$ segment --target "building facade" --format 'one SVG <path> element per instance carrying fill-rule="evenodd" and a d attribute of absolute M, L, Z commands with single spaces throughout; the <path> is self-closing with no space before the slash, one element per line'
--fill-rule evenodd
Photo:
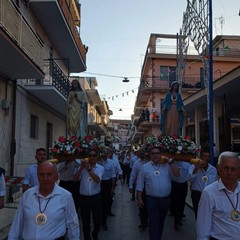
<path fill-rule="evenodd" d="M 23 176 L 27 166 L 35 162 L 34 158 L 36 148 L 42 147 L 48 150 L 52 143 L 58 136 L 66 135 L 66 102 L 70 84 L 69 78 L 70 74 L 82 72 L 86 70 L 86 58 L 87 48 L 82 42 L 79 33 L 81 18 L 79 0 L 27 0 L 23 1 L 17 0 L 4 0 L 0 2 L 0 95 L 1 99 L 0 126 L 0 136 L 2 140 L 0 150 L 0 164 L 7 170 L 7 174 L 13 176 Z"/>
<path fill-rule="evenodd" d="M 131 140 L 135 143 L 143 143 L 147 135 L 157 135 L 161 134 L 160 126 L 161 114 L 161 104 L 173 81 L 178 81 L 178 68 L 177 41 L 174 47 L 170 46 L 164 47 L 159 44 L 160 39 L 177 39 L 177 35 L 151 34 L 147 48 L 141 74 L 140 84 L 138 93 L 132 118 L 133 126 L 131 133 Z M 229 149 L 232 143 L 231 139 L 235 139 L 238 131 L 236 128 L 238 118 L 236 112 L 232 117 L 236 122 L 232 125 L 230 124 L 226 130 L 226 124 L 233 120 L 226 120 L 226 116 L 223 110 L 229 109 L 229 111 L 237 112 L 238 106 L 237 102 L 232 100 L 236 97 L 233 90 L 237 91 L 229 86 L 236 83 L 237 74 L 240 61 L 239 55 L 240 47 L 239 36 L 216 36 L 213 42 L 213 69 L 214 91 L 214 123 L 215 128 L 214 140 L 218 151 Z M 185 107 L 188 113 L 184 123 L 183 135 L 190 135 L 199 145 L 204 146 L 209 144 L 207 104 L 206 90 L 204 84 L 204 69 L 202 61 L 198 54 L 189 52 L 186 57 L 184 64 L 181 92 Z M 146 107 L 157 112 L 155 119 L 151 119 L 151 114 L 149 121 L 144 120 L 142 113 Z M 219 89 L 223 83 L 222 91 Z M 225 101 L 228 95 L 228 103 Z M 229 106 L 231 103 L 236 105 Z M 234 77 L 230 77 L 235 73 Z"/>

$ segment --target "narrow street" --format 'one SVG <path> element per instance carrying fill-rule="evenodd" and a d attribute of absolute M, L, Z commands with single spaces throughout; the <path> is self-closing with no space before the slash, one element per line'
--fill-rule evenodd
<path fill-rule="evenodd" d="M 101 230 L 99 237 L 100 240 L 104 239 L 123 240 L 148 240 L 148 227 L 145 231 L 140 231 L 138 227 L 139 223 L 137 201 L 131 201 L 131 196 L 128 190 L 127 184 L 122 186 L 119 182 L 116 188 L 116 193 L 114 201 L 112 210 L 116 217 L 108 217 L 108 231 Z M 167 216 L 165 223 L 164 231 L 163 236 L 163 240 L 179 239 L 184 240 L 196 240 L 195 223 L 194 214 L 192 209 L 186 205 L 185 212 L 186 217 L 184 220 L 183 225 L 179 231 L 174 231 L 173 217 Z"/>
<path fill-rule="evenodd" d="M 99 240 L 148 240 L 148 227 L 143 231 L 139 230 L 138 225 L 139 225 L 138 210 L 137 201 L 131 201 L 131 196 L 128 190 L 127 185 L 121 185 L 120 180 L 116 188 L 116 192 L 113 204 L 112 211 L 115 215 L 115 217 L 108 217 L 108 229 L 106 232 L 102 228 L 99 235 Z M 192 210 L 187 204 L 185 208 L 185 213 L 186 217 L 184 218 L 183 225 L 178 232 L 174 230 L 173 217 L 167 216 L 165 223 L 164 231 L 162 240 L 173 240 L 177 239 L 186 240 L 196 240 L 195 223 L 194 214 Z M 11 223 L 15 213 L 16 209 L 10 208 L 5 208 L 1 210 L 0 219 L 0 240 L 7 239 L 7 234 L 9 230 Z M 81 232 L 81 240 L 84 240 L 82 230 Z M 190 200 L 188 195 L 187 201 Z"/>

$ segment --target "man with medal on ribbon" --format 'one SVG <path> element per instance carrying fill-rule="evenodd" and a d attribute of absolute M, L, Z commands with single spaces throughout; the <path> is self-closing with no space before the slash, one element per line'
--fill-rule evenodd
<path fill-rule="evenodd" d="M 101 202 L 101 196 L 100 192 L 101 188 L 100 186 L 104 169 L 101 165 L 97 164 L 99 157 L 99 152 L 95 147 L 94 149 L 90 149 L 89 154 L 87 159 L 82 159 L 81 164 L 78 170 L 73 177 L 73 180 L 76 181 L 80 180 L 80 187 L 79 191 L 80 195 L 80 209 L 81 219 L 83 227 L 84 240 L 97 240 L 99 231 L 101 226 L 102 213 Z M 91 233 L 91 215 L 93 219 L 93 230 Z"/>
<path fill-rule="evenodd" d="M 199 203 L 198 213 L 196 225 L 197 231 L 197 239 L 200 240 L 221 240 L 219 239 L 238 240 L 240 237 L 240 203 L 239 199 L 240 191 L 240 185 L 239 181 L 240 171 L 240 159 L 238 153 L 227 151 L 222 153 L 221 153 L 218 159 L 218 164 L 217 166 L 219 174 L 219 180 L 211 184 L 204 189 Z"/>
<path fill-rule="evenodd" d="M 190 186 L 191 192 L 191 196 L 193 207 L 193 208 L 195 215 L 195 219 L 197 218 L 198 206 L 203 189 L 208 185 L 214 182 L 218 179 L 218 176 L 217 169 L 209 163 L 210 159 L 210 149 L 208 148 L 202 148 L 200 156 L 200 160 L 196 159 L 196 162 L 190 166 L 189 171 L 189 179 L 191 184 Z"/>
<path fill-rule="evenodd" d="M 17 239 L 32 240 L 41 240 L 45 239 L 50 240 L 64 240 L 66 232 L 69 240 L 79 240 L 80 236 L 79 223 L 73 200 L 71 193 L 59 186 L 56 182 L 58 178 L 57 168 L 56 165 L 48 161 L 46 161 L 39 164 L 37 171 L 39 185 L 29 189 L 23 194 L 10 229 L 8 237 L 9 240 Z"/>
<path fill-rule="evenodd" d="M 165 219 L 170 205 L 171 181 L 171 176 L 180 177 L 180 169 L 175 165 L 173 165 L 169 158 L 161 157 L 161 154 L 159 146 L 155 145 L 151 147 L 149 152 L 151 161 L 143 165 L 141 169 L 137 178 L 137 183 L 136 188 L 138 196 L 138 204 L 140 208 L 144 206 L 144 203 L 142 197 L 144 187 L 146 192 L 146 197 L 147 209 L 149 220 L 149 240 L 161 240 L 164 224 Z"/>

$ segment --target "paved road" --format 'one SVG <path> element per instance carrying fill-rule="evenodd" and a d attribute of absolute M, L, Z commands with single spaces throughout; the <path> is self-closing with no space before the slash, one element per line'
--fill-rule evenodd
<path fill-rule="evenodd" d="M 140 231 L 138 228 L 139 223 L 137 202 L 130 200 L 131 196 L 126 185 L 122 186 L 120 183 L 116 188 L 116 193 L 113 205 L 113 212 L 117 215 L 114 217 L 108 217 L 108 223 L 109 229 L 106 231 L 101 230 L 99 237 L 100 240 L 106 239 L 109 240 L 148 240 L 148 228 L 144 231 Z M 179 231 L 175 231 L 173 227 L 173 217 L 168 216 L 165 223 L 164 231 L 162 240 L 173 240 L 177 239 L 186 240 L 196 240 L 195 223 L 194 214 L 192 209 L 186 206 L 185 211 L 186 217 L 183 225 Z"/>
<path fill-rule="evenodd" d="M 116 188 L 116 193 L 113 205 L 113 212 L 117 215 L 114 217 L 108 217 L 108 231 L 101 230 L 99 236 L 99 240 L 148 240 L 148 228 L 144 231 L 140 231 L 138 227 L 139 223 L 137 202 L 130 200 L 131 196 L 128 190 L 127 184 L 122 186 L 119 182 Z M 185 211 L 186 217 L 183 225 L 179 231 L 175 231 L 173 227 L 173 218 L 168 216 L 166 219 L 165 224 L 163 236 L 163 240 L 175 240 L 179 239 L 184 240 L 196 240 L 194 213 L 190 207 L 186 206 Z M 0 240 L 6 239 L 9 227 L 5 227 L 10 225 L 15 213 L 15 209 L 4 208 L 3 210 L 0 210 Z M 83 234 L 81 234 L 81 240 L 83 240 Z"/>

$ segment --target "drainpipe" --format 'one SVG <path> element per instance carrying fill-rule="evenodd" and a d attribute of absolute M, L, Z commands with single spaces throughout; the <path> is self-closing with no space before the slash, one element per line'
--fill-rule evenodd
<path fill-rule="evenodd" d="M 12 107 L 12 131 L 11 135 L 10 150 L 10 176 L 14 176 L 14 158 L 16 151 L 16 141 L 15 137 L 16 121 L 16 94 L 17 84 L 17 80 L 14 80 L 13 82 L 13 86 Z M 9 202 L 11 202 L 13 201 L 12 194 L 12 188 L 10 188 L 9 191 Z"/>

